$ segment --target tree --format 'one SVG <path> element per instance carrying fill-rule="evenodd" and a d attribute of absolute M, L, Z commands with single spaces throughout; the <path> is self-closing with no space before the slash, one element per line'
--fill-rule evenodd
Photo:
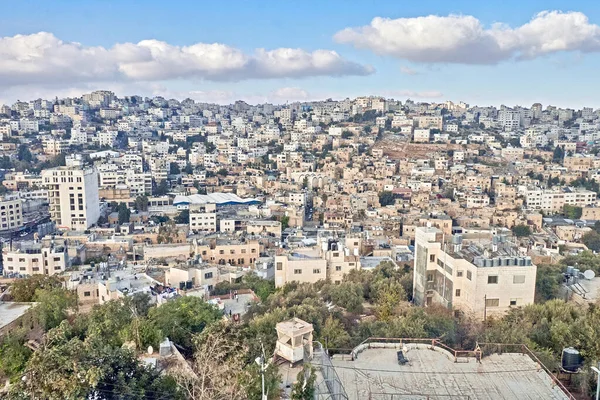
<path fill-rule="evenodd" d="M 379 195 L 379 201 L 381 206 L 385 206 L 394 204 L 395 202 L 394 196 L 392 192 L 388 191 L 382 191 Z"/>
<path fill-rule="evenodd" d="M 346 331 L 344 327 L 340 321 L 334 318 L 330 315 L 326 320 L 320 335 L 322 343 L 328 348 L 341 348 L 350 344 L 350 335 Z"/>
<path fill-rule="evenodd" d="M 349 139 L 353 137 L 355 135 L 351 132 L 347 130 L 342 132 L 341 137 L 344 139 Z"/>
<path fill-rule="evenodd" d="M 181 172 L 180 168 L 178 164 L 174 162 L 171 162 L 170 165 L 170 174 L 173 175 L 177 175 L 181 173 Z"/>
<path fill-rule="evenodd" d="M 19 146 L 18 150 L 17 157 L 19 161 L 29 162 L 33 162 L 33 157 L 27 145 L 23 144 Z"/>
<path fill-rule="evenodd" d="M 169 189 L 168 185 L 166 180 L 161 180 L 154 192 L 155 195 L 158 196 L 163 196 L 167 194 Z"/>
<path fill-rule="evenodd" d="M 191 296 L 184 296 L 168 302 L 159 307 L 150 309 L 148 315 L 148 319 L 169 338 L 179 345 L 189 348 L 192 348 L 192 335 L 201 332 L 208 326 L 216 321 L 221 317 L 221 313 L 212 305 L 205 302 L 199 298 Z"/>
<path fill-rule="evenodd" d="M 225 177 L 229 174 L 228 173 L 227 169 L 223 168 L 222 168 L 217 171 L 217 174 L 223 176 L 221 177 Z"/>
<path fill-rule="evenodd" d="M 189 224 L 189 220 L 190 214 L 188 209 L 183 209 L 174 219 L 176 224 Z"/>
<path fill-rule="evenodd" d="M 12 379 L 20 376 L 23 371 L 32 352 L 25 344 L 27 340 L 27 337 L 24 330 L 17 330 L 9 333 L 0 338 L 0 376 L 4 375 Z"/>
<path fill-rule="evenodd" d="M 315 398 L 316 384 L 316 375 L 314 367 L 304 364 L 302 371 L 299 372 L 297 376 L 297 382 L 292 386 L 291 400 L 312 400 Z"/>
<path fill-rule="evenodd" d="M 344 308 L 350 312 L 355 313 L 359 313 L 364 309 L 362 304 L 364 300 L 363 293 L 363 287 L 359 284 L 351 282 L 342 282 L 340 285 L 331 285 L 329 292 L 329 297 L 334 304 Z"/>
<path fill-rule="evenodd" d="M 558 265 L 539 264 L 537 267 L 535 293 L 535 299 L 536 303 L 541 303 L 550 300 L 558 298 L 559 294 L 559 290 L 563 280 L 563 276 L 562 274 L 563 268 Z"/>
<path fill-rule="evenodd" d="M 553 156 L 553 162 L 558 163 L 562 163 L 565 155 L 565 152 L 563 147 L 557 145 L 554 151 Z"/>
<path fill-rule="evenodd" d="M 3 195 L 9 192 L 9 189 L 1 183 L 0 184 L 0 195 Z"/>
<path fill-rule="evenodd" d="M 302 187 L 303 189 L 307 189 L 309 185 L 309 180 L 307 176 L 305 176 L 303 180 Z"/>
<path fill-rule="evenodd" d="M 31 398 L 40 398 L 52 400 L 65 399 L 84 399 L 101 398 L 143 400 L 172 399 L 180 398 L 172 379 L 161 375 L 158 370 L 148 368 L 142 365 L 130 350 L 107 345 L 101 340 L 80 340 L 65 321 L 60 327 L 49 332 L 45 345 L 33 354 L 24 373 L 25 379 L 19 381 L 11 387 L 10 398 L 26 399 Z"/>
<path fill-rule="evenodd" d="M 32 308 L 32 314 L 42 327 L 47 330 L 51 329 L 59 325 L 62 321 L 66 319 L 69 310 L 76 306 L 77 302 L 74 292 L 61 288 L 53 288 L 49 289 L 40 289 L 36 290 L 35 298 L 36 306 Z"/>
<path fill-rule="evenodd" d="M 591 250 L 595 252 L 599 252 L 600 250 L 600 234 L 595 231 L 592 231 L 588 232 L 582 236 L 582 242 Z"/>
<path fill-rule="evenodd" d="M 15 280 L 11 287 L 11 295 L 14 301 L 19 302 L 31 302 L 35 301 L 35 295 L 37 290 L 45 289 L 49 290 L 63 287 L 63 282 L 58 276 L 49 276 L 40 274 L 36 274 L 26 278 Z"/>
<path fill-rule="evenodd" d="M 289 226 L 289 216 L 283 215 L 280 220 L 282 226 L 282 230 L 284 230 L 288 228 Z"/>
<path fill-rule="evenodd" d="M 148 197 L 145 195 L 140 195 L 142 196 L 137 196 L 135 200 L 135 207 L 137 211 L 145 212 L 148 211 Z"/>
<path fill-rule="evenodd" d="M 131 212 L 126 204 L 121 202 L 118 207 L 118 223 L 121 224 L 127 223 L 131 220 L 130 219 Z"/>
<path fill-rule="evenodd" d="M 581 218 L 582 214 L 582 207 L 567 205 L 569 204 L 565 204 L 563 207 L 563 214 L 568 218 L 573 219 L 577 219 Z"/>
<path fill-rule="evenodd" d="M 526 225 L 520 224 L 521 225 L 516 225 L 512 227 L 512 231 L 515 236 L 520 238 L 521 237 L 529 236 L 533 233 L 530 227 Z"/>

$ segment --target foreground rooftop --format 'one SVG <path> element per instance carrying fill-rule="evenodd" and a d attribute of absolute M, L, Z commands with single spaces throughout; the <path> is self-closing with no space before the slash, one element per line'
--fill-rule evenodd
<path fill-rule="evenodd" d="M 483 358 L 479 364 L 475 358 L 466 358 L 456 363 L 449 352 L 436 347 L 434 351 L 424 344 L 406 344 L 405 357 L 410 361 L 404 365 L 398 365 L 396 348 L 369 348 L 359 353 L 354 362 L 347 356 L 332 359 L 333 365 L 349 399 L 390 399 L 392 394 L 402 399 L 475 399 L 481 400 L 516 399 L 568 399 L 569 397 L 555 385 L 550 376 L 533 360 L 525 354 L 515 353 L 493 354 Z"/>

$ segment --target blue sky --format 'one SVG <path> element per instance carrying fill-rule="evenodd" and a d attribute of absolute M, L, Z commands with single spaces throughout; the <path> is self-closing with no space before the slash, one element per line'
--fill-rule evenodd
<path fill-rule="evenodd" d="M 352 97 L 369 94 L 434 101 L 452 100 L 484 105 L 529 105 L 534 102 L 573 107 L 591 106 L 600 108 L 599 82 L 596 78 L 600 57 L 600 7 L 593 1 L 435 1 L 413 2 L 385 1 L 230 1 L 226 2 L 182 1 L 59 1 L 32 1 L 22 0 L 5 9 L 0 21 L 0 46 L 10 46 L 9 54 L 14 54 L 15 64 L 7 65 L 0 60 L 0 99 L 6 101 L 23 100 L 39 96 L 68 95 L 102 87 L 112 89 L 121 94 L 161 94 L 171 97 L 193 96 L 201 100 L 225 102 L 240 98 L 253 102 Z M 117 44 L 136 43 L 149 39 L 167 43 L 170 52 L 199 43 L 224 45 L 228 50 L 213 67 L 201 61 L 192 67 L 186 54 L 177 65 L 158 60 L 144 66 L 144 73 L 139 72 L 138 58 L 146 60 L 147 45 L 104 55 L 98 48 L 111 49 Z M 377 33 L 362 31 L 377 17 L 400 19 L 414 32 L 417 28 L 437 32 L 431 37 L 440 39 L 414 45 L 421 37 L 408 37 L 398 41 L 403 32 L 395 24 Z M 433 15 L 447 18 L 450 14 L 473 17 L 485 32 L 475 39 L 471 36 L 448 44 L 448 49 L 429 48 L 440 44 L 455 26 L 457 36 L 474 20 L 438 20 L 425 23 L 417 18 Z M 302 55 L 312 66 L 293 69 L 280 60 L 274 65 L 267 65 L 263 58 L 256 56 L 257 49 L 275 50 L 288 48 L 302 49 Z M 541 12 L 554 10 L 581 13 L 588 21 L 540 18 L 541 31 L 517 30 Z M 489 46 L 490 37 L 503 48 L 473 62 L 473 56 Z M 328 60 L 324 67 L 313 52 L 321 49 L 336 52 L 340 59 Z M 241 59 L 239 68 L 225 73 L 232 52 Z M 505 24 L 510 33 L 488 32 L 495 23 Z M 32 59 L 22 60 L 19 54 L 33 53 L 35 67 L 29 68 Z M 27 36 L 46 31 L 52 35 L 34 40 Z M 26 35 L 21 41 L 6 41 L 16 35 Z M 552 47 L 564 35 L 567 43 Z M 348 28 L 353 34 L 338 34 Z M 66 43 L 78 48 L 63 48 Z"/>

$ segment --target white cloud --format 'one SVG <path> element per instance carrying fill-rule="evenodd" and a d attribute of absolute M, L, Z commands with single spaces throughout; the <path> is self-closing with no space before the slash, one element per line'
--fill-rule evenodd
<path fill-rule="evenodd" d="M 433 90 L 427 91 L 402 90 L 401 90 L 394 90 L 390 91 L 384 91 L 382 94 L 386 96 L 393 97 L 405 97 L 417 99 L 429 99 L 440 98 L 444 96 L 442 92 Z"/>
<path fill-rule="evenodd" d="M 586 15 L 580 12 L 543 11 L 537 14 L 527 23 L 516 28 L 511 28 L 504 24 L 495 24 L 487 28 L 476 18 L 472 16 L 457 15 L 441 16 L 431 15 L 422 17 L 393 19 L 378 17 L 374 18 L 369 25 L 355 28 L 347 28 L 336 33 L 334 37 L 337 42 L 350 44 L 358 48 L 369 49 L 376 53 L 419 62 L 437 63 L 492 64 L 511 59 L 528 59 L 563 51 L 600 52 L 600 26 L 590 23 Z"/>
<path fill-rule="evenodd" d="M 302 89 L 295 87 L 283 87 L 271 92 L 270 97 L 274 99 L 278 99 L 280 101 L 301 101 L 308 100 L 309 96 L 308 92 Z"/>
<path fill-rule="evenodd" d="M 317 76 L 367 75 L 374 72 L 374 68 L 346 60 L 334 51 L 324 50 L 307 51 L 302 49 L 280 48 L 272 50 L 258 49 L 253 54 L 247 54 L 238 49 L 219 43 L 198 43 L 188 46 L 176 46 L 157 40 L 144 40 L 138 43 L 119 43 L 110 48 L 85 46 L 75 42 L 65 42 L 46 32 L 0 38 L 0 86 L 9 86 L 54 83 L 126 82 L 157 81 L 175 79 L 202 79 L 214 81 L 235 81 L 249 79 L 298 78 Z"/>
<path fill-rule="evenodd" d="M 405 66 L 401 66 L 400 68 L 400 72 L 403 74 L 408 75 L 418 75 L 419 73 L 419 72 L 409 67 Z"/>

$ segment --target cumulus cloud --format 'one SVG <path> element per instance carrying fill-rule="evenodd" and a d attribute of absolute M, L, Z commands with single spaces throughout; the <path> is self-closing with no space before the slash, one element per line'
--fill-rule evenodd
<path fill-rule="evenodd" d="M 295 101 L 308 100 L 309 96 L 308 92 L 300 88 L 294 87 L 284 87 L 278 89 L 271 92 L 270 97 L 276 99 L 283 101 Z"/>
<path fill-rule="evenodd" d="M 0 38 L 0 86 L 24 85 L 38 83 L 124 81 L 157 81 L 175 79 L 202 79 L 214 81 L 235 81 L 249 79 L 298 78 L 317 76 L 367 75 L 374 72 L 374 68 L 347 60 L 334 51 L 326 50 L 307 51 L 302 49 L 280 48 L 272 50 L 258 49 L 249 55 L 229 45 L 217 43 L 198 43 L 188 46 L 175 46 L 159 40 L 144 40 L 137 43 L 119 43 L 110 48 L 86 46 L 79 43 L 62 41 L 51 33 L 42 32 L 34 34 Z"/>
<path fill-rule="evenodd" d="M 527 23 L 513 29 L 505 24 L 495 24 L 487 28 L 474 16 L 459 15 L 439 16 L 433 15 L 411 18 L 392 19 L 379 17 L 374 18 L 368 26 L 347 28 L 336 33 L 334 38 L 337 42 L 350 44 L 357 48 L 368 49 L 376 53 L 419 62 L 436 63 L 493 64 L 510 59 L 528 59 L 563 51 L 600 52 L 600 26 L 590 23 L 586 15 L 580 12 L 543 11 L 537 14 Z"/>

